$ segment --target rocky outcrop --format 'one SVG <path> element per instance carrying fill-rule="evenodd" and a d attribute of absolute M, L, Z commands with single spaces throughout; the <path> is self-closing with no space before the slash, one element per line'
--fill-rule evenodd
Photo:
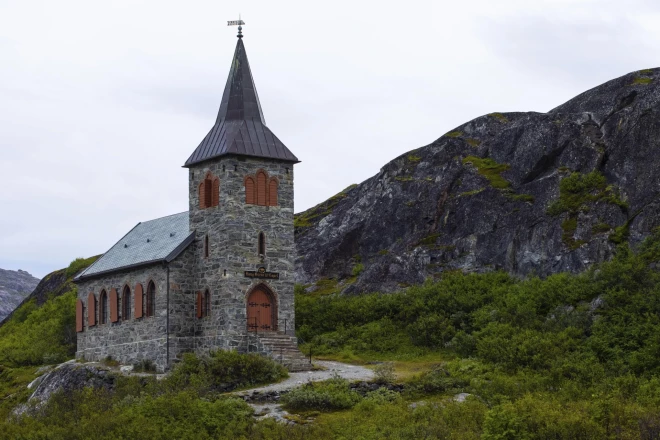
<path fill-rule="evenodd" d="M 20 406 L 13 412 L 18 415 L 39 409 L 54 393 L 59 392 L 69 393 L 87 387 L 110 390 L 114 389 L 116 381 L 116 375 L 106 369 L 97 366 L 85 364 L 79 364 L 74 361 L 69 361 L 58 366 L 46 372 L 28 385 L 28 388 L 34 390 L 26 404 Z"/>
<path fill-rule="evenodd" d="M 32 292 L 39 282 L 39 279 L 34 277 L 26 271 L 20 270 L 16 271 L 0 269 L 0 322 L 8 315 L 22 302 L 24 298 Z"/>
<path fill-rule="evenodd" d="M 618 243 L 628 241 L 637 245 L 660 223 L 660 69 L 650 69 L 627 74 L 586 92 L 547 113 L 492 113 L 463 124 L 429 145 L 400 156 L 383 167 L 377 175 L 296 216 L 297 281 L 306 285 L 325 279 L 343 280 L 343 292 L 393 291 L 451 270 L 474 272 L 504 270 L 517 276 L 544 275 L 562 271 L 577 272 L 611 257 Z"/>

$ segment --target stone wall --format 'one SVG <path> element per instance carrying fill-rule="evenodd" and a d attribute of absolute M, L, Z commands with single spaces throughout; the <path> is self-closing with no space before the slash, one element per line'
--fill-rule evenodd
<path fill-rule="evenodd" d="M 78 298 L 82 300 L 85 307 L 84 314 L 84 331 L 78 333 L 76 357 L 99 362 L 108 356 L 125 364 L 131 364 L 147 359 L 155 363 L 160 372 L 168 367 L 167 302 L 167 289 L 168 267 L 160 264 L 111 274 L 94 279 L 83 281 L 78 284 Z M 194 302 L 189 280 L 193 262 L 191 246 L 169 265 L 170 297 L 170 313 L 169 360 L 175 359 L 180 352 L 190 348 L 189 340 L 192 335 L 192 313 Z M 138 283 L 142 284 L 145 294 L 149 281 L 153 281 L 156 287 L 154 315 L 149 317 L 135 318 L 135 288 Z M 117 290 L 119 301 L 119 320 L 113 324 L 109 318 L 110 292 L 113 288 Z M 87 319 L 88 295 L 92 291 L 97 298 L 96 325 L 90 327 Z M 131 290 L 131 318 L 124 321 L 122 306 L 123 289 L 127 284 Z M 101 306 L 99 295 L 103 289 L 108 295 L 108 318 L 106 324 L 99 324 L 99 314 Z"/>
<path fill-rule="evenodd" d="M 247 157 L 226 157 L 192 166 L 189 171 L 190 195 L 190 227 L 197 232 L 196 262 L 194 269 L 195 290 L 202 292 L 208 288 L 211 294 L 211 311 L 209 316 L 196 320 L 193 349 L 200 353 L 216 348 L 248 350 L 246 299 L 252 289 L 260 284 L 264 284 L 274 293 L 277 306 L 277 320 L 282 331 L 286 320 L 288 333 L 294 334 L 294 267 L 295 255 L 293 221 L 293 164 Z M 263 206 L 246 204 L 244 182 L 245 176 L 254 175 L 261 169 L 278 180 L 278 206 Z M 220 179 L 220 191 L 219 206 L 205 209 L 199 209 L 198 186 L 209 172 Z M 266 281 L 246 278 L 243 271 L 257 269 L 262 266 L 269 272 L 279 272 L 279 279 Z M 263 261 L 258 254 L 258 234 L 264 232 L 266 239 L 266 253 Z M 207 233 L 209 238 L 209 256 L 205 259 L 203 245 Z"/>

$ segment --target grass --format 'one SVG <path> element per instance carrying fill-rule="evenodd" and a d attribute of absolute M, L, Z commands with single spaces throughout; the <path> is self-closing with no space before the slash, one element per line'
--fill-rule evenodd
<path fill-rule="evenodd" d="M 510 196 L 511 199 L 517 201 L 522 201 L 527 202 L 534 203 L 535 199 L 533 195 L 527 194 L 514 194 Z"/>
<path fill-rule="evenodd" d="M 562 222 L 563 238 L 564 243 L 571 249 L 575 249 L 586 242 L 582 240 L 576 240 L 572 237 L 577 228 L 578 213 L 587 211 L 591 204 L 602 202 L 627 209 L 627 204 L 620 196 L 617 189 L 612 185 L 608 185 L 604 176 L 597 170 L 586 174 L 574 172 L 561 180 L 559 185 L 560 193 L 559 198 L 550 203 L 546 211 L 549 215 L 557 216 L 568 212 L 568 218 Z M 626 228 L 617 232 L 618 227 L 609 239 L 617 244 L 627 239 Z M 596 233 L 608 231 L 611 226 L 604 224 L 599 224 L 592 227 L 592 232 Z"/>
<path fill-rule="evenodd" d="M 470 191 L 463 192 L 458 194 L 459 197 L 463 197 L 472 196 L 480 193 L 484 191 L 486 189 L 483 187 L 481 188 L 480 188 Z"/>
<path fill-rule="evenodd" d="M 407 157 L 408 161 L 413 162 L 417 162 L 421 161 L 421 157 L 413 154 L 409 154 Z"/>
<path fill-rule="evenodd" d="M 14 408 L 20 404 L 25 403 L 34 390 L 29 390 L 26 386 L 39 376 L 37 373 L 38 367 L 24 367 L 12 368 L 0 365 L 0 419 L 5 419 L 11 412 Z"/>
<path fill-rule="evenodd" d="M 502 113 L 494 112 L 487 115 L 495 119 L 502 123 L 508 123 L 509 121 Z"/>
<path fill-rule="evenodd" d="M 492 158 L 481 158 L 474 156 L 468 156 L 462 160 L 464 164 L 472 164 L 477 170 L 479 174 L 485 177 L 493 188 L 500 189 L 506 189 L 510 187 L 510 183 L 506 179 L 501 176 L 501 174 L 510 168 L 510 165 L 497 163 Z"/>
<path fill-rule="evenodd" d="M 307 228 L 312 226 L 323 218 L 332 213 L 332 211 L 339 202 L 347 197 L 348 192 L 358 186 L 357 184 L 353 184 L 331 197 L 327 200 L 303 212 L 294 215 L 294 229 L 300 229 Z"/>
<path fill-rule="evenodd" d="M 459 131 L 452 131 L 450 132 L 449 132 L 444 135 L 445 137 L 456 138 L 461 137 L 463 134 L 463 132 Z"/>
<path fill-rule="evenodd" d="M 648 85 L 652 83 L 653 82 L 653 78 L 643 77 L 638 77 L 634 79 L 631 85 Z"/>

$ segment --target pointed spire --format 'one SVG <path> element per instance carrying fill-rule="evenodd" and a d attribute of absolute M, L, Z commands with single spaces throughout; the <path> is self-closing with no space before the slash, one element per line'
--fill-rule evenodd
<path fill-rule="evenodd" d="M 249 64 L 242 37 L 240 25 L 237 43 L 215 124 L 201 143 L 185 163 L 184 167 L 225 155 L 238 155 L 268 158 L 295 163 L 299 162 L 295 155 L 278 139 L 266 125 Z"/>
<path fill-rule="evenodd" d="M 220 122 L 226 120 L 258 119 L 262 124 L 265 124 L 265 119 L 260 104 L 248 60 L 242 37 L 239 30 L 238 39 L 228 78 L 226 84 L 220 106 L 216 122 Z"/>

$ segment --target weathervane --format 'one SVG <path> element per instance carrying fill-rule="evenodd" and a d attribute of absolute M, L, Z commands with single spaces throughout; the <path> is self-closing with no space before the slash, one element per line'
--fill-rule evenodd
<path fill-rule="evenodd" d="M 237 36 L 239 39 L 243 37 L 242 32 L 242 25 L 245 25 L 245 22 L 240 19 L 240 13 L 239 16 L 239 20 L 228 21 L 228 26 L 238 26 L 238 34 Z"/>

